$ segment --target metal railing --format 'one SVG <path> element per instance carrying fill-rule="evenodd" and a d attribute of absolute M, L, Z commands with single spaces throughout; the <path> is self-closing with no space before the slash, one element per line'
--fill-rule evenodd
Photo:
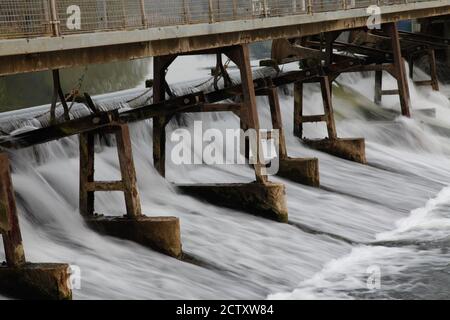
<path fill-rule="evenodd" d="M 201 23 L 210 23 L 226 21 L 305 14 L 367 7 L 376 4 L 383 6 L 395 4 L 428 1 L 426 0 L 0 0 L 0 39 L 15 38 L 24 38 L 44 36 L 54 36 L 102 31 L 142 29 L 146 28 Z"/>

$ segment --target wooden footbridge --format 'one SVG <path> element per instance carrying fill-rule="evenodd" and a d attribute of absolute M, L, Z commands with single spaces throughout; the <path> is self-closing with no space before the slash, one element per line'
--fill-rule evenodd
<path fill-rule="evenodd" d="M 10 174 L 8 155 L 9 150 L 25 148 L 75 135 L 79 136 L 80 156 L 79 212 L 91 227 L 103 233 L 134 241 L 176 258 L 183 258 L 178 218 L 144 216 L 141 209 L 128 127 L 128 123 L 153 119 L 153 148 L 154 166 L 161 175 L 165 176 L 166 126 L 173 116 L 180 113 L 205 112 L 232 112 L 240 118 L 242 129 L 260 129 L 255 96 L 266 96 L 269 102 L 273 129 L 279 130 L 279 175 L 313 187 L 320 186 L 318 159 L 290 158 L 286 147 L 277 87 L 294 84 L 294 133 L 309 146 L 348 160 L 366 164 L 364 138 L 340 139 L 336 131 L 332 101 L 332 83 L 340 74 L 348 72 L 375 71 L 375 102 L 380 103 L 383 95 L 399 95 L 402 116 L 411 116 L 408 84 L 404 58 L 412 66 L 422 55 L 429 58 L 432 79 L 416 83 L 439 90 L 436 69 L 435 52 L 449 49 L 449 39 L 417 33 L 398 32 L 396 21 L 413 19 L 429 19 L 450 14 L 450 0 L 427 1 L 395 0 L 202 0 L 195 1 L 126 0 L 3 0 L 0 5 L 0 75 L 53 70 L 54 90 L 48 126 L 15 135 L 4 135 L 0 139 L 0 229 L 5 247 L 6 261 L 0 268 L 0 288 L 14 295 L 63 299 L 71 298 L 66 264 L 31 264 L 25 260 Z M 153 79 L 147 83 L 153 87 L 153 103 L 126 111 L 118 110 L 101 112 L 88 93 L 66 92 L 61 88 L 59 69 L 83 65 L 141 58 L 154 57 Z M 280 222 L 288 222 L 284 185 L 270 182 L 264 170 L 265 164 L 258 161 L 254 166 L 255 182 L 246 184 L 196 185 L 178 186 L 181 191 L 220 205 L 236 208 Z M 226 81 L 214 90 L 175 97 L 165 78 L 167 70 L 179 55 L 215 54 L 218 64 L 211 74 Z M 118 181 L 94 181 L 94 143 L 97 134 L 115 135 L 122 179 Z M 123 191 L 127 210 L 125 217 L 107 217 L 94 213 L 95 192 Z M 273 39 L 271 59 L 261 61 L 261 65 L 273 69 L 272 76 L 253 78 L 248 43 Z M 304 83 L 318 83 L 322 93 L 324 114 L 303 115 L 303 87 Z M 328 138 L 320 140 L 303 139 L 303 123 L 326 122 Z M 83 102 L 92 115 L 72 119 L 67 105 L 71 101 Z M 240 69 L 240 84 L 232 83 L 222 60 L 224 54 Z M 398 90 L 382 90 L 382 72 L 387 72 L 397 80 Z M 381 28 L 367 28 L 374 10 L 367 10 L 369 5 L 379 9 L 376 19 Z M 299 61 L 301 69 L 282 73 L 279 65 Z M 62 106 L 62 116 L 58 116 L 57 106 Z"/>

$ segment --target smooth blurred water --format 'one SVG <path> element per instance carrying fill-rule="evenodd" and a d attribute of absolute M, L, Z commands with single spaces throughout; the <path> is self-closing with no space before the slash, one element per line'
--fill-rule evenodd
<path fill-rule="evenodd" d="M 321 189 L 315 189 L 275 177 L 270 179 L 286 184 L 290 224 L 280 224 L 241 212 L 217 207 L 178 193 L 170 182 L 210 183 L 215 182 L 249 182 L 253 180 L 253 172 L 245 166 L 177 166 L 170 162 L 170 151 L 174 144 L 169 140 L 167 150 L 167 181 L 158 176 L 152 165 L 151 120 L 131 125 L 134 156 L 143 211 L 147 215 L 174 215 L 181 219 L 183 249 L 203 263 L 199 266 L 169 258 L 130 242 L 100 235 L 87 228 L 78 212 L 78 141 L 71 138 L 12 153 L 13 175 L 26 254 L 30 261 L 66 262 L 79 266 L 82 272 L 82 289 L 73 291 L 75 299 L 253 299 L 280 298 L 287 299 L 334 298 L 450 298 L 449 286 L 450 187 L 449 134 L 436 134 L 437 127 L 450 130 L 450 103 L 446 97 L 427 88 L 411 89 L 414 109 L 437 108 L 436 120 L 417 114 L 413 120 L 397 117 L 370 102 L 373 95 L 373 77 L 352 74 L 339 77 L 340 87 L 334 88 L 339 137 L 365 137 L 368 165 L 360 165 L 306 148 L 292 133 L 293 107 L 292 87 L 279 91 L 290 157 L 316 157 L 320 158 Z M 180 60 L 169 74 L 169 82 L 179 82 L 206 76 L 213 59 L 189 57 Z M 96 179 L 115 180 L 119 175 L 116 149 L 103 145 L 98 148 L 96 163 Z M 195 120 L 203 120 L 204 128 L 239 128 L 239 119 L 231 114 L 188 114 L 181 119 L 184 126 L 191 129 Z M 121 193 L 97 194 L 96 212 L 109 215 L 122 215 L 125 211 Z M 321 113 L 321 98 L 317 88 L 307 86 L 304 105 L 309 113 Z M 369 290 L 367 284 L 369 266 L 379 268 L 381 275 L 381 289 Z M 266 99 L 258 97 L 261 127 L 270 127 L 270 113 Z M 311 137 L 325 136 L 325 127 L 318 124 L 308 126 L 305 133 Z M 383 97 L 383 108 L 399 110 L 399 103 L 395 97 Z M 174 119 L 168 126 L 168 137 L 179 126 Z M 396 84 L 386 77 L 386 88 Z"/>

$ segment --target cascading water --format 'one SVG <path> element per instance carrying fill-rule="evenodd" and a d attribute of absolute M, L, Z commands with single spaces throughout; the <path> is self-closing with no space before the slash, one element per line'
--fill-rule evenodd
<path fill-rule="evenodd" d="M 281 224 L 236 211 L 217 207 L 178 193 L 170 182 L 206 183 L 211 182 L 251 182 L 254 176 L 252 170 L 244 166 L 173 165 L 170 161 L 170 151 L 175 144 L 168 139 L 167 180 L 161 178 L 152 167 L 151 120 L 131 125 L 134 156 L 143 211 L 147 215 L 174 215 L 180 218 L 184 251 L 195 257 L 198 265 L 176 260 L 149 250 L 134 243 L 100 235 L 88 229 L 78 212 L 78 143 L 75 137 L 12 153 L 13 177 L 26 253 L 30 261 L 68 262 L 81 268 L 81 289 L 74 290 L 74 299 L 180 299 L 345 298 L 450 298 L 447 288 L 449 283 L 450 197 L 449 185 L 450 177 L 450 103 L 443 95 L 426 88 L 416 91 L 411 84 L 413 109 L 436 108 L 437 118 L 433 119 L 418 113 L 415 120 L 404 119 L 371 103 L 373 78 L 355 74 L 341 76 L 337 81 L 343 85 L 334 88 L 339 137 L 365 137 L 369 165 L 360 165 L 306 148 L 292 134 L 293 100 L 290 87 L 279 91 L 289 154 L 293 157 L 319 157 L 322 188 L 315 189 L 275 177 L 270 179 L 286 184 L 290 224 Z M 116 149 L 103 144 L 97 148 L 96 178 L 110 180 L 119 177 Z M 233 114 L 186 114 L 181 121 L 189 130 L 196 120 L 203 120 L 203 128 L 239 128 L 239 121 Z M 169 82 L 186 80 L 205 73 L 199 64 L 212 64 L 212 58 L 196 60 L 186 57 L 173 68 L 179 72 L 169 75 Z M 122 215 L 125 211 L 122 193 L 105 193 L 96 196 L 96 211 L 107 215 Z M 320 93 L 314 87 L 307 87 L 304 99 L 308 113 L 321 113 Z M 258 98 L 261 127 L 270 127 L 270 114 L 266 99 Z M 381 274 L 381 288 L 368 289 L 367 280 L 373 267 Z M 322 137 L 326 131 L 320 124 L 306 127 L 307 136 Z M 383 97 L 383 108 L 400 110 L 395 97 Z M 20 121 L 12 121 L 10 114 L 2 117 L 0 122 L 15 127 Z M 178 126 L 175 120 L 168 125 L 168 137 Z M 129 91 L 116 96 L 136 96 L 136 91 Z M 386 78 L 384 84 L 394 86 L 395 82 Z M 43 110 L 36 109 L 35 116 Z"/>

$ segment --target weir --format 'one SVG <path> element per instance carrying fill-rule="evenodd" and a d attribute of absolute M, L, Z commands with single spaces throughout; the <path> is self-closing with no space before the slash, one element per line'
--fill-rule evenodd
<path fill-rule="evenodd" d="M 262 146 L 256 96 L 265 96 L 269 101 L 272 129 L 278 131 L 278 139 L 268 138 L 278 144 L 279 176 L 313 187 L 320 187 L 319 158 L 289 158 L 277 88 L 291 84 L 294 88 L 294 134 L 308 146 L 344 159 L 367 164 L 364 138 L 339 139 L 333 109 L 333 83 L 341 73 L 375 71 L 375 102 L 381 105 L 382 95 L 398 94 L 403 117 L 411 117 L 411 104 L 404 58 L 409 62 L 411 77 L 415 59 L 428 56 L 432 80 L 417 83 L 439 90 L 435 54 L 436 50 L 448 50 L 448 39 L 420 35 L 398 31 L 396 24 L 399 19 L 442 15 L 450 12 L 450 3 L 446 1 L 427 1 L 411 4 L 407 2 L 387 7 L 380 30 L 366 29 L 367 14 L 360 10 L 363 6 L 349 8 L 347 3 L 333 11 L 333 19 L 326 18 L 321 10 L 312 16 L 316 7 L 308 0 L 308 6 L 293 15 L 280 13 L 272 18 L 270 11 L 254 13 L 252 27 L 239 31 L 247 17 L 239 17 L 235 11 L 233 21 L 217 21 L 211 7 L 206 29 L 186 21 L 186 35 L 171 37 L 169 26 L 160 29 L 160 38 L 146 38 L 155 33 L 155 26 L 149 26 L 145 5 L 139 16 L 142 30 L 87 30 L 71 33 L 53 20 L 51 35 L 45 30 L 33 36 L 43 36 L 41 47 L 34 37 L 26 46 L 22 40 L 32 35 L 14 34 L 12 22 L 0 38 L 0 75 L 51 69 L 55 81 L 48 125 L 41 128 L 0 138 L 0 148 L 4 150 L 25 148 L 78 134 L 80 151 L 79 210 L 89 227 L 108 235 L 133 241 L 175 258 L 182 258 L 180 220 L 175 217 L 144 216 L 141 207 L 128 124 L 152 119 L 153 165 L 163 178 L 166 173 L 166 126 L 176 114 L 199 112 L 232 112 L 239 117 L 242 130 L 254 129 L 256 133 L 254 172 L 255 180 L 248 183 L 185 185 L 174 184 L 180 191 L 218 205 L 237 209 L 282 223 L 289 222 L 285 186 L 268 180 L 266 164 L 260 156 Z M 59 69 L 76 65 L 138 58 L 154 56 L 153 80 L 147 82 L 153 89 L 153 103 L 128 110 L 100 111 L 88 93 L 81 96 L 78 92 L 64 93 L 61 87 Z M 72 298 L 68 283 L 68 266 L 64 264 L 30 264 L 26 262 L 19 227 L 7 156 L 0 154 L 0 229 L 5 247 L 6 265 L 0 268 L 0 288 L 20 295 L 59 299 Z M 195 92 L 176 97 L 167 82 L 165 74 L 178 56 L 189 55 L 216 55 L 217 65 L 213 72 L 215 90 Z M 96 181 L 94 177 L 95 140 L 97 136 L 114 135 L 119 159 L 121 177 L 120 181 Z M 273 40 L 271 60 L 261 61 L 261 65 L 273 68 L 272 75 L 253 79 L 248 43 L 258 40 Z M 127 213 L 122 217 L 105 216 L 95 211 L 95 192 L 121 191 L 124 195 Z M 304 115 L 303 87 L 311 83 L 320 85 L 324 114 Z M 326 122 L 328 138 L 319 140 L 305 139 L 303 135 L 304 123 Z M 85 103 L 92 115 L 70 119 L 70 101 Z M 233 84 L 222 61 L 223 54 L 239 68 L 240 82 Z M 397 80 L 398 89 L 394 91 L 382 90 L 382 72 L 387 72 Z M 284 72 L 280 66 L 294 62 L 300 64 L 299 70 Z M 57 121 L 57 100 L 63 108 L 63 117 Z M 246 158 L 250 157 L 249 149 L 244 147 Z M 219 87 L 219 77 L 224 79 L 223 87 Z M 229 33 L 219 32 L 228 26 Z M 109 32 L 111 41 L 102 35 Z M 278 18 L 286 16 L 286 24 Z M 344 33 L 350 36 L 343 42 Z M 123 38 L 128 33 L 131 40 Z M 248 143 L 242 138 L 241 145 Z"/>

